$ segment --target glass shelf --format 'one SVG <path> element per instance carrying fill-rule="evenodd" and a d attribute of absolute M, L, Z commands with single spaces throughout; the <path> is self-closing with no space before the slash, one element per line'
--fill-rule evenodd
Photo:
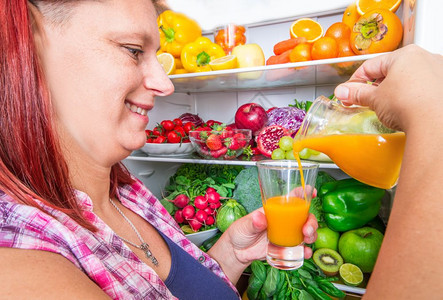
<path fill-rule="evenodd" d="M 253 160 L 243 160 L 239 159 L 233 160 L 215 160 L 203 159 L 196 154 L 195 153 L 187 156 L 179 157 L 176 156 L 172 157 L 161 157 L 149 156 L 143 152 L 139 150 L 135 151 L 128 157 L 125 160 L 137 161 L 154 162 L 194 163 L 203 164 L 235 165 L 254 166 L 256 162 L 267 158 L 263 156 L 255 156 Z M 338 166 L 333 163 L 318 162 L 321 169 L 339 169 Z M 311 163 L 313 161 L 305 161 Z"/>
<path fill-rule="evenodd" d="M 196 73 L 191 73 L 169 76 L 175 87 L 175 92 L 180 93 L 221 92 L 225 91 L 229 92 L 247 90 L 258 90 L 299 86 L 327 84 L 336 84 L 346 81 L 361 64 L 366 60 L 381 54 L 372 54 L 302 62 L 256 67 Z"/>

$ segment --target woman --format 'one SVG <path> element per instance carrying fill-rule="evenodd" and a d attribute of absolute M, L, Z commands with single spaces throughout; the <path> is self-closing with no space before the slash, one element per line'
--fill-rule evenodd
<path fill-rule="evenodd" d="M 149 121 L 148 113 L 153 107 L 155 97 L 171 95 L 173 87 L 156 58 L 159 41 L 155 7 L 150 0 L 58 1 L 0 0 L 0 53 L 1 71 L 0 186 L 0 249 L 2 294 L 14 298 L 75 299 L 94 298 L 136 299 L 207 298 L 231 299 L 239 297 L 234 287 L 241 273 L 250 262 L 264 257 L 266 221 L 262 212 L 257 211 L 235 222 L 208 254 L 202 252 L 185 238 L 178 226 L 150 192 L 124 168 L 120 161 L 145 143 L 145 129 Z M 304 228 L 306 243 L 315 241 L 317 222 L 311 215 Z M 307 248 L 304 255 L 308 257 L 312 254 Z"/>
<path fill-rule="evenodd" d="M 443 56 L 439 54 L 432 54 L 414 45 L 409 45 L 394 52 L 366 61 L 354 74 L 349 81 L 336 88 L 335 95 L 344 102 L 351 104 L 357 104 L 371 107 L 385 125 L 406 132 L 406 142 L 402 166 L 394 200 L 385 236 L 364 299 L 441 299 L 441 280 L 443 276 L 443 262 L 440 251 L 443 247 L 443 237 L 440 222 L 443 218 L 442 199 L 443 161 L 440 157 L 443 143 L 443 128 L 441 87 L 443 75 Z M 374 81 L 378 84 L 368 85 L 366 81 Z"/>

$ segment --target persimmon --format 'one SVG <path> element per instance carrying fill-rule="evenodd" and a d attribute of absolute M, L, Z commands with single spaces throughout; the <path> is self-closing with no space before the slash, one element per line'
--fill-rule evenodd
<path fill-rule="evenodd" d="M 403 31 L 401 20 L 391 11 L 384 9 L 375 9 L 361 16 L 355 25 L 353 31 L 351 32 L 350 43 L 353 52 L 357 54 L 368 54 L 392 51 L 398 48 L 402 39 Z"/>
<path fill-rule="evenodd" d="M 342 22 L 347 25 L 348 25 L 351 30 L 353 29 L 353 27 L 360 17 L 360 15 L 357 10 L 357 7 L 355 3 L 353 3 L 349 5 L 345 11 L 342 17 Z"/>

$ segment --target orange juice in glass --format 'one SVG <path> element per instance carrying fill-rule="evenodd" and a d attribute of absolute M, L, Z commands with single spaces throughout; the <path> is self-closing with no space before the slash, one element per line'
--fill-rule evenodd
<path fill-rule="evenodd" d="M 345 107 L 338 101 L 331 100 L 322 96 L 315 100 L 308 112 L 294 140 L 293 150 L 295 154 L 307 148 L 322 152 L 327 155 L 348 175 L 366 184 L 385 189 L 392 188 L 397 182 L 401 166 L 406 138 L 404 133 L 392 130 L 382 125 L 373 111 L 366 107 L 355 106 Z"/>
<path fill-rule="evenodd" d="M 288 160 L 265 160 L 257 163 L 260 187 L 264 210 L 268 225 L 267 233 L 268 239 L 267 260 L 270 265 L 277 268 L 287 270 L 299 268 L 303 265 L 304 258 L 303 237 L 302 228 L 308 217 L 308 213 L 312 196 L 312 192 L 317 175 L 318 169 L 318 164 L 304 164 L 299 166 L 296 161 Z M 306 186 L 302 185 L 303 178 Z"/>

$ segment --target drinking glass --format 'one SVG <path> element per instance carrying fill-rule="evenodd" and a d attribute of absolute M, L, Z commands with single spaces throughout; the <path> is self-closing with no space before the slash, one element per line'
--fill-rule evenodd
<path fill-rule="evenodd" d="M 297 162 L 293 160 L 264 160 L 257 163 L 259 180 L 263 205 L 268 226 L 267 231 L 268 240 L 267 255 L 267 262 L 272 266 L 281 269 L 287 270 L 296 269 L 302 266 L 304 261 L 304 248 L 302 228 L 308 217 L 308 213 L 318 170 L 318 164 L 309 163 L 301 165 L 301 171 Z M 301 174 L 303 176 L 306 187 L 302 186 Z"/>
<path fill-rule="evenodd" d="M 397 183 L 403 156 L 405 141 L 405 134 L 388 128 L 381 123 L 374 112 L 367 107 L 354 105 L 345 107 L 340 101 L 321 96 L 314 101 L 306 115 L 298 132 L 294 139 L 293 151 L 294 155 L 306 148 L 318 151 L 327 155 L 348 175 L 366 184 L 385 189 L 392 188 Z"/>

